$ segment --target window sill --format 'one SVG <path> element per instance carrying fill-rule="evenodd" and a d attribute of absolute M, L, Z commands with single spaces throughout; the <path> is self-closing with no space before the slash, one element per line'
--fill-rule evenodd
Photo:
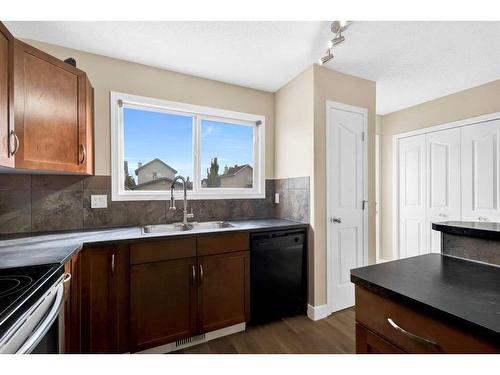
<path fill-rule="evenodd" d="M 187 195 L 187 200 L 223 200 L 246 199 L 265 199 L 265 193 L 254 192 L 250 193 L 226 193 L 222 194 L 206 193 L 192 193 L 188 190 Z M 124 193 L 112 193 L 112 201 L 142 201 L 163 200 L 165 201 L 170 200 L 170 192 L 167 193 L 163 192 L 154 193 L 150 192 L 140 192 L 128 193 L 122 192 Z M 177 191 L 173 194 L 176 200 L 181 200 L 184 198 L 182 191 Z"/>

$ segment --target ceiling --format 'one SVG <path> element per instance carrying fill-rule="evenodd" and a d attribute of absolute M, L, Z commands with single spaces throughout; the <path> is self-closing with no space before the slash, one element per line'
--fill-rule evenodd
<path fill-rule="evenodd" d="M 85 51 L 253 88 L 274 92 L 321 57 L 331 36 L 328 22 L 277 21 L 273 22 L 218 22 L 214 21 L 170 22 L 53 22 L 16 21 L 5 23 L 15 36 L 37 40 Z M 372 80 L 377 82 L 377 114 L 385 114 L 500 78 L 500 22 L 365 22 L 354 22 L 345 35 L 347 40 L 335 52 L 335 58 L 327 64 L 328 68 Z"/>

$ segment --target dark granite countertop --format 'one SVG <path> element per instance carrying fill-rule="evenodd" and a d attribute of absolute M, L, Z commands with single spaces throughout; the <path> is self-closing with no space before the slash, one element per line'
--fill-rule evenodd
<path fill-rule="evenodd" d="M 25 266 L 56 263 L 65 263 L 73 254 L 81 249 L 83 245 L 90 244 L 141 240 L 142 241 L 154 238 L 186 236 L 237 231 L 255 232 L 271 230 L 306 228 L 308 224 L 284 219 L 253 219 L 251 220 L 242 220 L 228 221 L 234 227 L 214 229 L 195 229 L 184 232 L 171 232 L 148 234 L 143 234 L 142 227 L 111 228 L 99 230 L 63 232 L 56 233 L 7 236 L 0 236 L 0 269 Z"/>
<path fill-rule="evenodd" d="M 379 294 L 396 299 L 400 302 L 425 311 L 454 324 L 475 334 L 496 342 L 500 342 L 500 267 L 488 265 L 438 254 L 428 254 L 360 268 L 351 270 L 351 282 Z"/>
<path fill-rule="evenodd" d="M 473 237 L 496 240 L 500 240 L 500 223 L 494 222 L 476 222 L 454 221 L 448 221 L 444 222 L 438 222 L 432 224 L 432 228 L 437 231 L 440 231 L 444 233 Z"/>

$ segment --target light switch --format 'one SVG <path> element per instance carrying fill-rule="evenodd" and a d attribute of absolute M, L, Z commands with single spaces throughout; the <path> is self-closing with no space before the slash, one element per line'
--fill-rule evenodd
<path fill-rule="evenodd" d="M 275 193 L 275 203 L 278 204 L 279 204 L 279 202 L 280 198 L 279 193 Z"/>
<path fill-rule="evenodd" d="M 91 208 L 107 208 L 107 195 L 91 195 Z"/>

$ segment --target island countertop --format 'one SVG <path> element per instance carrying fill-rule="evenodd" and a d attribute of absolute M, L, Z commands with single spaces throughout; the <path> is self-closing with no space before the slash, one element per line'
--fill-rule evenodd
<path fill-rule="evenodd" d="M 44 264 L 65 263 L 73 254 L 81 249 L 84 245 L 112 243 L 127 241 L 145 241 L 153 239 L 231 232 L 243 231 L 248 232 L 258 232 L 263 231 L 307 228 L 308 224 L 290 220 L 280 219 L 253 219 L 251 220 L 241 220 L 227 221 L 232 227 L 212 229 L 196 229 L 181 232 L 177 231 L 149 234 L 144 234 L 141 227 L 108 228 L 99 230 L 75 231 L 7 236 L 0 236 L 0 269 Z"/>
<path fill-rule="evenodd" d="M 500 340 L 500 267 L 461 259 L 439 254 L 428 254 L 351 270 L 351 281 L 357 285 L 373 292 L 416 308 L 422 309 L 435 316 L 469 329 L 490 340 Z"/>
<path fill-rule="evenodd" d="M 482 238 L 483 239 L 500 240 L 500 223 L 494 222 L 477 222 L 455 221 L 447 221 L 445 222 L 438 222 L 432 223 L 432 229 L 445 233 L 470 237 Z"/>

